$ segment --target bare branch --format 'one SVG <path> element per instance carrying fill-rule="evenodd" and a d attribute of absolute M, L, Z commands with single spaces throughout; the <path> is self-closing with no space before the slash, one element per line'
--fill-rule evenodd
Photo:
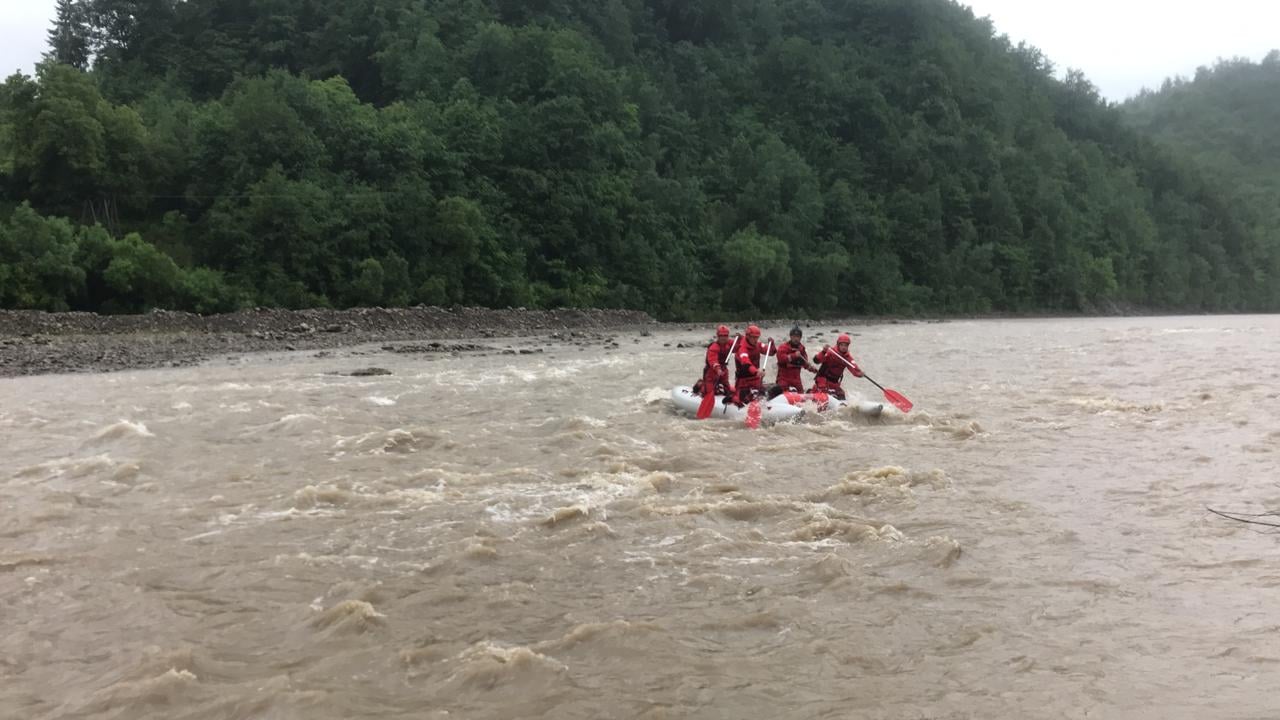
<path fill-rule="evenodd" d="M 1272 516 L 1280 516 L 1280 512 L 1272 511 L 1255 514 L 1219 511 L 1209 507 L 1205 507 L 1208 511 L 1224 518 L 1247 524 L 1260 525 L 1269 527 L 1280 528 L 1280 523 L 1266 522 L 1248 518 L 1256 518 Z"/>

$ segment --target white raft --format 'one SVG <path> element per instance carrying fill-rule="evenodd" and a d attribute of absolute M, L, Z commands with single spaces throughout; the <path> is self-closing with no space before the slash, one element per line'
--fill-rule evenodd
<path fill-rule="evenodd" d="M 843 400 L 824 393 L 807 393 L 803 394 L 786 392 L 777 399 L 785 399 L 790 403 L 805 409 L 810 412 L 822 413 L 837 412 L 847 407 L 851 407 L 860 414 L 867 417 L 879 417 L 885 409 L 883 403 L 862 399 L 856 399 L 852 398 Z"/>
<path fill-rule="evenodd" d="M 874 417 L 883 412 L 883 404 L 864 400 L 846 401 L 824 395 L 825 402 L 820 402 L 809 395 L 787 393 L 770 400 L 764 400 L 762 404 L 761 421 L 770 423 L 797 419 L 807 412 L 824 413 L 837 411 L 851 405 L 862 415 Z M 691 386 L 675 386 L 670 393 L 677 411 L 695 417 L 703 398 L 693 392 Z M 723 397 L 717 397 L 710 417 L 743 422 L 747 416 L 747 407 L 723 402 Z"/>

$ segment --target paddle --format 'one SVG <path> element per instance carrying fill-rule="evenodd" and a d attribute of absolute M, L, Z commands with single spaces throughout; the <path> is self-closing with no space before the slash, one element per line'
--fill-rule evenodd
<path fill-rule="evenodd" d="M 707 419 L 711 415 L 714 408 L 715 400 L 715 390 L 718 378 L 713 377 L 709 383 L 708 378 L 704 374 L 703 385 L 703 396 L 696 414 L 697 419 Z M 736 344 L 737 338 L 735 337 L 728 351 L 730 358 Z"/>
<path fill-rule="evenodd" d="M 886 399 L 905 414 L 910 412 L 913 407 L 913 403 L 904 396 L 893 390 L 885 388 L 864 373 L 863 377 L 881 389 Z M 846 359 L 836 349 L 832 349 L 832 354 L 839 358 L 852 370 L 855 366 Z"/>
<path fill-rule="evenodd" d="M 891 389 L 887 389 L 882 386 L 864 373 L 863 377 L 881 389 L 886 399 L 904 413 L 909 413 L 913 407 L 913 403 L 903 395 Z"/>
<path fill-rule="evenodd" d="M 762 415 L 761 398 L 758 396 L 751 401 L 747 411 L 746 422 L 747 427 L 751 429 L 757 429 L 760 424 Z M 759 374 L 763 379 L 767 367 L 769 356 L 769 350 L 774 346 L 771 339 L 769 345 L 766 350 L 764 359 L 759 369 Z"/>

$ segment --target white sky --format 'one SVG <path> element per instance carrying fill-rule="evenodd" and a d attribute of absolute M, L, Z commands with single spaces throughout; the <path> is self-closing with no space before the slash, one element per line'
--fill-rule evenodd
<path fill-rule="evenodd" d="M 1120 101 L 1146 87 L 1157 89 L 1165 78 L 1180 75 L 1190 78 L 1199 65 L 1211 66 L 1217 58 L 1245 57 L 1258 62 L 1272 49 L 1280 48 L 1280 3 L 1275 0 L 959 0 L 978 16 L 990 16 L 998 32 L 1007 35 L 1015 43 L 1024 40 L 1042 50 L 1061 72 L 1069 68 L 1080 68 L 1109 100 Z"/>
<path fill-rule="evenodd" d="M 36 63 L 47 49 L 47 33 L 54 15 L 55 0 L 0 0 L 0 78 L 7 77 L 17 70 L 32 75 Z"/>
<path fill-rule="evenodd" d="M 1119 101 L 1145 87 L 1157 88 L 1166 76 L 1191 76 L 1198 65 L 1210 65 L 1219 57 L 1245 56 L 1257 62 L 1271 49 L 1280 48 L 1280 0 L 960 0 L 980 16 L 991 16 L 999 33 L 1007 34 L 1014 43 L 1024 40 L 1042 49 L 1060 70 L 1079 67 L 1100 89 L 1105 98 Z M 0 79 L 17 70 L 30 74 L 46 47 L 46 33 L 54 13 L 55 0 L 0 0 Z"/>

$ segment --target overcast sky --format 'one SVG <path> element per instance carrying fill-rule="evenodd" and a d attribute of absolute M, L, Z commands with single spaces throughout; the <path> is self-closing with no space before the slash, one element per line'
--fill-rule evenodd
<path fill-rule="evenodd" d="M 1217 58 L 1245 57 L 1258 62 L 1272 49 L 1280 48 L 1280 3 L 1275 0 L 961 0 L 979 16 L 990 16 L 998 32 L 1008 35 L 1015 44 L 1023 40 L 1040 48 L 1060 69 L 1077 68 L 1085 72 L 1107 99 L 1120 101 L 1145 87 L 1157 88 L 1166 76 L 1192 76 L 1199 65 L 1211 66 Z"/>
<path fill-rule="evenodd" d="M 1198 65 L 1211 65 L 1217 57 L 1245 56 L 1257 62 L 1272 48 L 1280 47 L 1280 3 L 1275 0 L 962 0 L 979 16 L 990 16 L 999 32 L 1006 34 L 1016 43 L 1024 40 L 1042 49 L 1061 71 L 1069 67 L 1082 69 L 1109 100 L 1121 100 L 1145 86 L 1155 88 L 1168 76 L 1193 74 Z M 18 70 L 30 73 L 46 47 L 45 40 L 56 0 L 0 0 L 0 78 Z"/>
<path fill-rule="evenodd" d="M 0 0 L 0 77 L 6 77 L 18 70 L 28 74 L 32 74 L 34 65 L 46 49 L 46 34 L 54 14 L 55 0 Z"/>

